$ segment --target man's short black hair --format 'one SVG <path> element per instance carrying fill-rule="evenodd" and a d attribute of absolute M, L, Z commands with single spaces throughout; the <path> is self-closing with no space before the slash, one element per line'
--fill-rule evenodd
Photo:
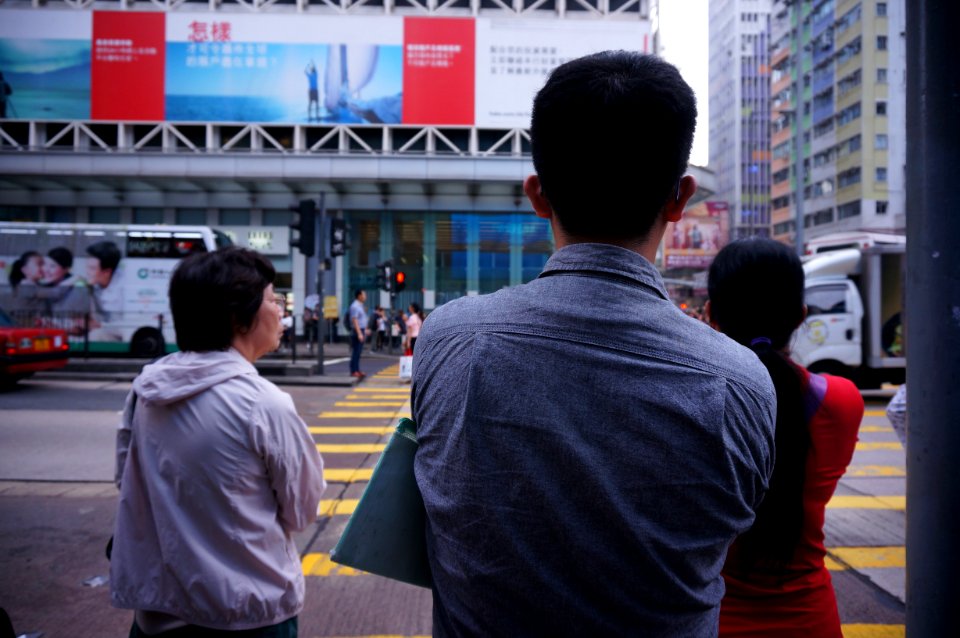
<path fill-rule="evenodd" d="M 543 191 L 564 230 L 580 237 L 645 237 L 668 198 L 675 197 L 679 181 L 687 168 L 697 116 L 695 95 L 674 66 L 655 56 L 625 51 L 607 51 L 572 60 L 556 68 L 534 99 L 531 126 L 532 159 Z"/>
<path fill-rule="evenodd" d="M 354 294 L 355 299 L 358 299 L 365 291 L 362 289 L 355 289 Z"/>
<path fill-rule="evenodd" d="M 185 351 L 204 351 L 227 350 L 235 335 L 250 331 L 262 303 L 264 290 L 275 281 L 276 273 L 270 261 L 255 251 L 237 247 L 229 247 L 207 253 L 196 253 L 183 259 L 174 271 L 170 284 L 169 295 L 178 347 Z"/>
<path fill-rule="evenodd" d="M 103 241 L 92 244 L 85 249 L 87 253 L 98 260 L 101 268 L 115 271 L 121 258 L 121 252 L 115 243 L 111 241 Z"/>

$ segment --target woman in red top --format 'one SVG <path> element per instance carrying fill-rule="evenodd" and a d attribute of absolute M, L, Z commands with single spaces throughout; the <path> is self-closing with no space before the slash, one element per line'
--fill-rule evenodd
<path fill-rule="evenodd" d="M 857 388 L 848 379 L 811 373 L 788 359 L 789 340 L 806 315 L 802 263 L 790 248 L 771 239 L 736 241 L 719 252 L 710 269 L 708 285 L 710 300 L 705 309 L 712 325 L 738 342 L 753 349 L 769 371 L 777 393 L 776 461 L 768 492 L 759 508 L 754 525 L 731 545 L 723 572 L 727 592 L 721 604 L 720 637 L 763 636 L 815 638 L 843 638 L 831 577 L 824 564 L 825 549 L 823 529 L 826 506 L 853 455 L 864 404 Z"/>

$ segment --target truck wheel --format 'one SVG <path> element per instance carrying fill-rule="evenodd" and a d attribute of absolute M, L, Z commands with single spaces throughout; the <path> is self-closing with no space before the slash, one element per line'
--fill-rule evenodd
<path fill-rule="evenodd" d="M 165 341 L 160 331 L 154 328 L 142 327 L 135 332 L 131 340 L 130 351 L 132 356 L 140 358 L 155 358 L 163 355 L 165 351 Z"/>

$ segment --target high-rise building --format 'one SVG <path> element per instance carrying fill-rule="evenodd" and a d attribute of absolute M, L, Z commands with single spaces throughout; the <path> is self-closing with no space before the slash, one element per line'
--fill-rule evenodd
<path fill-rule="evenodd" d="M 904 3 L 900 0 L 820 0 L 813 2 L 775 0 L 771 22 L 772 54 L 771 90 L 773 235 L 794 244 L 833 232 L 863 230 L 902 232 L 905 228 L 905 72 Z"/>
<path fill-rule="evenodd" d="M 709 0 L 709 165 L 716 175 L 716 192 L 714 199 L 726 201 L 729 207 L 731 239 L 757 235 L 769 236 L 771 224 L 770 183 L 770 62 L 769 28 L 771 0 Z"/>

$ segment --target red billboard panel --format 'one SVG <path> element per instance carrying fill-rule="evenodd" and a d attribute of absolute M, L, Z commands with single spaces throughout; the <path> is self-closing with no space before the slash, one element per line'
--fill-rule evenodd
<path fill-rule="evenodd" d="M 159 12 L 139 12 L 95 11 L 93 17 L 93 38 L 91 84 L 91 115 L 92 119 L 117 120 L 164 120 L 165 13 Z"/>
<path fill-rule="evenodd" d="M 403 80 L 403 122 L 411 124 L 440 125 L 472 125 L 474 121 L 475 63 L 475 21 L 471 18 L 426 18 L 406 17 L 404 21 Z"/>

